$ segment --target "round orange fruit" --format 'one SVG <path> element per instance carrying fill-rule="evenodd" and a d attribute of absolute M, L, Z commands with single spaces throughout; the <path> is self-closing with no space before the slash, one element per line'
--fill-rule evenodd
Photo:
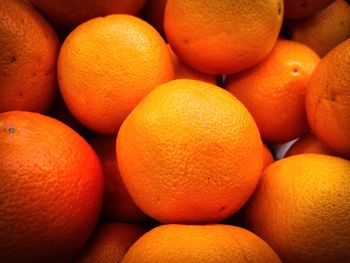
<path fill-rule="evenodd" d="M 247 110 L 236 98 L 226 91 L 214 85 L 199 81 L 186 79 L 171 81 L 160 86 L 150 93 L 132 112 L 126 119 L 121 127 L 117 139 L 117 148 L 118 164 L 122 178 L 130 194 L 136 203 L 146 214 L 163 223 L 203 223 L 220 221 L 238 210 L 248 199 L 252 193 L 259 179 L 263 162 L 263 150 L 259 132 L 253 119 Z"/>
<path fill-rule="evenodd" d="M 92 231 L 99 216 L 102 201 L 103 185 L 102 169 L 98 157 L 86 141 L 66 125 L 52 118 L 37 113 L 23 112 L 16 112 L 0 113 L 0 188 L 0 261 L 8 263 L 24 262 L 29 263 L 67 262 L 72 259 L 83 245 Z"/>
<path fill-rule="evenodd" d="M 327 145 L 334 150 L 350 157 L 350 91 L 349 87 L 350 83 L 350 39 L 348 39 L 327 54 L 321 61 L 313 73 L 310 80 L 306 95 L 306 108 L 308 120 L 313 133 Z"/>
<path fill-rule="evenodd" d="M 281 27 L 283 16 L 283 0 L 262 0 L 258 1 L 240 0 L 216 1 L 204 0 L 168 0 L 165 11 L 164 18 L 164 29 L 168 40 L 175 53 L 188 65 L 200 71 L 212 74 L 224 74 L 238 72 L 254 65 L 261 61 L 272 49 L 277 39 Z"/>
<path fill-rule="evenodd" d="M 58 65 L 58 78 L 63 99 L 74 116 L 83 124 L 95 132 L 110 135 L 116 135 L 119 128 L 124 119 L 146 94 L 159 85 L 173 78 L 173 66 L 167 46 L 157 31 L 150 25 L 138 18 L 128 15 L 112 15 L 106 17 L 93 19 L 77 27 L 65 40 L 60 51 Z"/>
<path fill-rule="evenodd" d="M 264 170 L 261 180 L 253 196 L 247 206 L 247 218 L 246 222 L 249 229 L 267 242 L 277 253 L 285 263 L 294 262 L 348 262 L 350 255 L 350 161 L 336 157 L 319 154 L 300 154 L 277 161 Z"/>
<path fill-rule="evenodd" d="M 229 76 L 225 86 L 225 88 L 239 99 L 247 108 L 255 119 L 263 139 L 268 142 L 273 143 L 283 143 L 305 134 L 309 131 L 305 108 L 305 95 L 307 86 L 311 75 L 320 60 L 317 54 L 307 46 L 296 42 L 285 40 L 279 40 L 273 50 L 264 61 L 252 68 L 241 73 Z"/>
<path fill-rule="evenodd" d="M 250 232 L 242 228 L 228 225 L 179 225 L 171 224 L 157 227 L 145 234 L 131 246 L 121 263 L 142 263 L 165 262 L 171 263 L 180 262 L 196 263 L 207 262 L 215 263 L 232 262 L 243 262 L 280 263 L 281 261 L 275 252 L 262 239 Z"/>
<path fill-rule="evenodd" d="M 0 0 L 0 45 L 1 49 L 0 56 L 0 112 L 17 110 L 41 112 L 47 111 L 53 102 L 57 90 L 56 79 L 56 65 L 59 46 L 58 40 L 53 28 L 47 22 L 33 7 L 23 1 L 17 0 Z"/>

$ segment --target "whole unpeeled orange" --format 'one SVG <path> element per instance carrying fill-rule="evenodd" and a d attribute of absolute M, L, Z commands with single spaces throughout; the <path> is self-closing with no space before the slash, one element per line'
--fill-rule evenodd
<path fill-rule="evenodd" d="M 253 119 L 247 110 L 236 98 L 226 91 L 214 85 L 199 81 L 186 79 L 171 81 L 160 86 L 150 93 L 132 112 L 126 119 L 121 127 L 117 139 L 117 148 L 118 164 L 122 178 L 130 194 L 136 203 L 145 213 L 163 223 L 175 222 L 188 223 L 199 223 L 220 221 L 238 210 L 248 199 L 252 193 L 259 179 L 263 163 L 263 150 L 259 132 Z"/>
<path fill-rule="evenodd" d="M 243 0 L 214 1 L 208 0 L 168 0 L 166 6 L 164 17 L 164 29 L 168 40 L 175 53 L 188 65 L 200 71 L 213 74 L 234 73 L 248 68 L 261 61 L 272 49 L 277 39 L 281 27 L 283 16 L 283 0 L 261 0 L 257 1 Z"/>
<path fill-rule="evenodd" d="M 95 153 L 86 141 L 66 125 L 52 118 L 37 113 L 23 112 L 7 112 L 0 114 L 0 216 L 0 262 L 9 263 L 42 263 L 67 262 L 72 259 L 85 242 L 91 233 L 99 216 L 102 201 L 103 183 L 101 164 Z"/>
<path fill-rule="evenodd" d="M 350 256 L 350 161 L 336 157 L 319 154 L 300 154 L 277 161 L 264 170 L 261 180 L 253 196 L 247 206 L 247 227 L 267 242 L 277 253 L 285 263 L 296 262 L 349 262 Z"/>

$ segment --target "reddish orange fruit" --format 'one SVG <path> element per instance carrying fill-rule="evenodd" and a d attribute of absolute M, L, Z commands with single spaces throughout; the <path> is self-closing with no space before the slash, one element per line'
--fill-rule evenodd
<path fill-rule="evenodd" d="M 347 262 L 350 256 L 350 162 L 342 158 L 318 154 L 300 154 L 277 161 L 264 170 L 261 180 L 253 196 L 247 206 L 247 227 L 269 244 L 278 254 L 284 262 Z"/>
<path fill-rule="evenodd" d="M 132 245 L 122 261 L 122 263 L 142 263 L 165 262 L 189 262 L 193 263 L 206 262 L 216 263 L 231 262 L 246 262 L 277 263 L 281 262 L 276 253 L 262 239 L 250 232 L 242 228 L 228 225 L 220 225 L 165 225 L 157 227 L 153 229 L 144 235 Z"/>
<path fill-rule="evenodd" d="M 119 1 L 111 0 L 56 0 L 52 1 L 42 0 L 28 0 L 43 14 L 51 21 L 55 24 L 64 27 L 70 28 L 75 27 L 86 21 L 97 17 L 101 17 L 112 14 L 127 14 L 136 15 L 142 8 L 146 1 L 144 0 L 123 0 Z"/>
<path fill-rule="evenodd" d="M 262 137 L 265 141 L 273 143 L 284 143 L 305 134 L 309 131 L 305 108 L 305 95 L 307 86 L 311 75 L 320 60 L 316 53 L 305 45 L 296 42 L 284 40 L 279 40 L 273 50 L 264 61 L 252 68 L 239 74 L 229 76 L 225 88 L 239 99 L 248 109 L 254 118 L 257 124 Z"/>
<path fill-rule="evenodd" d="M 115 147 L 116 137 L 99 136 L 95 136 L 90 141 L 91 144 L 100 158 L 104 172 L 104 198 L 103 213 L 106 218 L 110 220 L 123 222 L 128 221 L 140 221 L 146 218 L 146 216 L 133 201 L 128 192 L 121 178 L 117 164 Z"/>
<path fill-rule="evenodd" d="M 61 48 L 58 64 L 58 78 L 63 98 L 69 109 L 76 118 L 87 127 L 98 133 L 109 135 L 116 135 L 121 124 L 134 107 L 138 104 L 143 97 L 160 84 L 173 78 L 173 67 L 168 49 L 164 41 L 156 30 L 148 24 L 140 19 L 129 15 L 112 15 L 107 17 L 93 19 L 77 27 L 66 39 Z"/>
<path fill-rule="evenodd" d="M 117 139 L 117 148 L 118 164 L 122 178 L 130 194 L 138 206 L 148 215 L 163 223 L 175 222 L 188 223 L 199 223 L 220 221 L 238 210 L 248 199 L 252 193 L 259 179 L 263 161 L 263 150 L 259 132 L 253 119 L 247 110 L 236 98 L 226 91 L 214 85 L 200 81 L 183 79 L 171 81 L 160 86 L 150 93 L 132 112 L 125 120 L 119 132 Z"/>
<path fill-rule="evenodd" d="M 144 229 L 136 225 L 129 224 L 123 223 L 106 223 L 98 226 L 89 241 L 84 248 L 81 253 L 74 262 L 77 263 L 117 263 L 121 262 L 124 256 L 133 243 L 141 236 L 145 233 Z"/>
<path fill-rule="evenodd" d="M 309 123 L 314 134 L 331 148 L 339 153 L 350 156 L 350 105 L 350 39 L 336 47 L 323 58 L 313 73 L 307 90 L 306 99 L 306 109 Z"/>
<path fill-rule="evenodd" d="M 86 141 L 66 125 L 52 118 L 37 113 L 23 112 L 8 112 L 0 114 L 0 183 L 1 187 L 0 196 L 0 261 L 8 263 L 26 262 L 31 263 L 68 262 L 78 251 L 86 241 L 93 229 L 99 215 L 102 201 L 103 183 L 101 164 L 95 153 Z"/>
<path fill-rule="evenodd" d="M 283 0 L 262 0 L 258 1 L 238 0 L 219 1 L 203 0 L 168 0 L 165 11 L 164 20 L 164 27 L 167 38 L 171 46 L 180 59 L 190 66 L 200 71 L 212 74 L 224 74 L 237 72 L 248 68 L 260 62 L 272 49 L 277 39 L 281 27 L 283 16 Z"/>
<path fill-rule="evenodd" d="M 59 45 L 58 40 L 53 28 L 29 4 L 19 0 L 0 0 L 0 45 L 1 49 L 0 56 L 0 112 L 19 110 L 41 112 L 47 111 L 53 102 L 57 90 L 56 79 L 56 63 Z"/>

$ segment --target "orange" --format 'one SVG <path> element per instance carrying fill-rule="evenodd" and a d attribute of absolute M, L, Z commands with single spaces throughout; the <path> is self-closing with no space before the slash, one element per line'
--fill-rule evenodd
<path fill-rule="evenodd" d="M 59 55 L 58 68 L 58 77 L 63 99 L 72 113 L 80 122 L 96 132 L 108 135 L 116 135 L 119 127 L 125 118 L 144 96 L 160 84 L 173 78 L 173 68 L 168 49 L 164 41 L 156 30 L 148 24 L 140 19 L 129 15 L 112 15 L 106 17 L 93 19 L 79 26 L 68 36 L 63 44 Z"/>
<path fill-rule="evenodd" d="M 127 14 L 136 15 L 141 9 L 147 0 L 117 0 L 119 1 L 111 0 L 56 0 L 52 1 L 42 0 L 28 0 L 43 14 L 51 21 L 55 24 L 67 28 L 73 28 L 84 22 L 93 18 L 107 15 L 120 13 L 121 14 Z"/>
<path fill-rule="evenodd" d="M 285 10 L 285 17 L 290 18 L 300 18 L 312 15 L 324 8 L 328 5 L 334 1 L 335 0 L 284 0 Z"/>
<path fill-rule="evenodd" d="M 164 29 L 163 25 L 164 21 L 164 14 L 167 1 L 168 0 L 147 0 L 143 11 L 145 16 L 145 19 L 161 33 L 163 34 L 164 33 Z"/>
<path fill-rule="evenodd" d="M 277 39 L 280 30 L 283 17 L 283 0 L 262 0 L 258 1 L 242 0 L 215 1 L 207 0 L 168 0 L 165 11 L 164 18 L 164 27 L 167 38 L 171 46 L 180 59 L 190 66 L 200 71 L 212 74 L 224 74 L 238 72 L 254 65 L 261 61 L 272 49 Z"/>
<path fill-rule="evenodd" d="M 20 262 L 35 263 L 60 262 L 68 262 L 80 249 L 92 231 L 99 215 L 102 199 L 103 181 L 101 165 L 95 153 L 86 141 L 66 125 L 52 118 L 36 113 L 14 111 L 0 114 L 0 183 L 1 187 L 0 196 L 0 261 L 8 263 Z"/>
<path fill-rule="evenodd" d="M 247 227 L 267 242 L 279 255 L 283 262 L 348 262 L 350 257 L 350 162 L 342 158 L 318 154 L 300 154 L 277 161 L 264 170 L 262 178 L 254 194 L 247 207 Z"/>
<path fill-rule="evenodd" d="M 146 218 L 145 214 L 140 210 L 129 195 L 121 178 L 117 165 L 115 146 L 116 139 L 115 137 L 111 137 L 99 135 L 92 138 L 90 142 L 92 146 L 98 155 L 101 161 L 104 172 L 104 199 L 103 212 L 104 216 L 110 220 L 117 221 L 139 221 Z"/>
<path fill-rule="evenodd" d="M 174 79 L 191 79 L 203 81 L 216 85 L 216 76 L 200 72 L 193 69 L 188 66 L 182 61 L 181 61 L 171 48 L 169 44 L 168 46 L 171 58 L 173 63 L 174 69 Z"/>
<path fill-rule="evenodd" d="M 182 79 L 171 81 L 160 86 L 150 93 L 132 112 L 126 119 L 120 129 L 117 139 L 117 152 L 119 169 L 123 180 L 130 194 L 136 203 L 146 214 L 163 223 L 194 223 L 217 222 L 227 217 L 239 209 L 248 199 L 252 193 L 259 179 L 263 160 L 262 144 L 258 130 L 252 117 L 243 105 L 233 96 L 226 91 L 214 85 L 199 81 Z"/>
<path fill-rule="evenodd" d="M 315 153 L 329 155 L 338 155 L 336 152 L 331 149 L 320 140 L 319 140 L 314 134 L 310 133 L 302 137 L 290 147 L 285 156 L 287 157 L 290 156 L 298 154 L 307 153 Z"/>
<path fill-rule="evenodd" d="M 19 0 L 0 0 L 0 44 L 1 48 L 0 57 L 0 112 L 15 110 L 22 110 L 39 112 L 43 112 L 47 111 L 54 99 L 57 87 L 55 82 L 56 76 L 56 62 L 59 46 L 56 34 L 51 26 L 28 4 Z"/>
<path fill-rule="evenodd" d="M 103 223 L 98 226 L 89 241 L 84 248 L 81 253 L 74 262 L 77 263 L 117 263 L 121 262 L 124 256 L 129 248 L 138 238 L 144 234 L 145 230 L 139 226 L 130 224 L 122 223 Z"/>
<path fill-rule="evenodd" d="M 268 263 L 281 262 L 276 253 L 262 239 L 250 232 L 242 228 L 228 225 L 177 225 L 173 224 L 160 226 L 153 229 L 144 235 L 132 245 L 122 261 L 122 263 L 149 263 L 162 262 L 173 263 L 182 262 L 195 263 L 208 262 L 212 263 L 235 262 L 264 262 Z"/>
<path fill-rule="evenodd" d="M 263 145 L 263 168 L 265 168 L 274 162 L 274 158 L 271 152 L 268 147 L 264 144 Z"/>
<path fill-rule="evenodd" d="M 309 123 L 315 135 L 335 151 L 345 155 L 350 155 L 350 91 L 349 87 L 350 83 L 350 39 L 339 45 L 325 56 L 315 70 L 311 77 L 306 96 L 306 109 Z"/>
<path fill-rule="evenodd" d="M 305 96 L 306 90 L 311 74 L 319 62 L 319 58 L 316 53 L 306 46 L 296 42 L 284 40 L 279 40 L 273 50 L 264 61 L 252 68 L 239 74 L 229 76 L 225 85 L 226 89 L 238 98 L 248 109 L 254 118 L 259 128 L 262 138 L 268 142 L 275 143 L 283 143 L 303 135 L 309 131 L 305 109 Z"/>
<path fill-rule="evenodd" d="M 330 4 L 329 6 L 310 17 L 300 20 L 289 22 L 290 32 L 292 36 L 292 40 L 294 40 L 304 44 L 310 47 L 322 57 L 328 53 L 333 48 L 350 37 L 350 6 L 345 0 L 337 0 Z"/>

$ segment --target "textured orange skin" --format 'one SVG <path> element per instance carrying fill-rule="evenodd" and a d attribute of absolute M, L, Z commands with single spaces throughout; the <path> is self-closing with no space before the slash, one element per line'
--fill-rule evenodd
<path fill-rule="evenodd" d="M 62 27 L 73 28 L 86 21 L 97 17 L 101 17 L 112 14 L 127 14 L 136 15 L 147 1 L 143 0 L 76 0 L 29 0 L 33 5 L 53 23 Z"/>
<path fill-rule="evenodd" d="M 148 22 L 157 29 L 160 33 L 164 33 L 164 25 L 163 27 L 164 19 L 164 14 L 167 1 L 168 0 L 148 0 L 145 5 L 144 10 L 145 17 Z"/>
<path fill-rule="evenodd" d="M 229 76 L 225 86 L 225 88 L 239 99 L 248 109 L 256 121 L 263 139 L 268 142 L 277 143 L 283 143 L 289 141 L 302 135 L 309 131 L 305 109 L 305 95 L 310 76 L 320 60 L 317 54 L 305 45 L 296 42 L 284 40 L 279 40 L 273 50 L 264 61 L 252 68 L 239 74 Z"/>
<path fill-rule="evenodd" d="M 122 263 L 154 263 L 158 262 L 175 263 L 183 262 L 190 263 L 200 263 L 205 262 L 216 263 L 237 262 L 244 263 L 252 262 L 281 263 L 280 259 L 267 243 L 252 233 L 242 228 L 228 225 L 173 225 L 160 226 L 153 229 L 144 235 L 132 245 L 122 261 Z"/>
<path fill-rule="evenodd" d="M 270 165 L 271 164 L 275 161 L 273 156 L 271 152 L 265 144 L 263 144 L 263 169 Z"/>
<path fill-rule="evenodd" d="M 101 161 L 104 172 L 104 198 L 103 213 L 105 217 L 116 222 L 135 221 L 140 221 L 147 218 L 145 214 L 139 209 L 130 196 L 126 189 L 119 172 L 117 165 L 115 145 L 116 141 L 116 137 L 112 137 L 99 135 L 91 139 L 90 142 L 92 146 L 98 155 Z"/>
<path fill-rule="evenodd" d="M 334 1 L 335 0 L 284 0 L 285 10 L 285 17 L 288 18 L 300 18 L 312 15 L 324 8 L 328 5 Z"/>
<path fill-rule="evenodd" d="M 74 256 L 82 246 L 92 231 L 99 215 L 102 201 L 103 181 L 102 170 L 99 160 L 95 153 L 85 140 L 67 126 L 56 120 L 38 113 L 22 112 L 8 112 L 0 114 L 0 186 L 0 219 L 0 262 L 9 263 L 21 262 L 30 263 L 66 262 Z"/>
<path fill-rule="evenodd" d="M 201 72 L 198 71 L 188 66 L 182 61 L 181 61 L 173 51 L 170 46 L 169 44 L 168 46 L 171 58 L 173 63 L 174 69 L 174 79 L 191 79 L 198 80 L 210 83 L 216 85 L 216 76 L 214 75 L 208 74 Z"/>
<path fill-rule="evenodd" d="M 290 156 L 298 154 L 307 153 L 313 153 L 338 156 L 336 155 L 340 155 L 331 149 L 314 135 L 314 134 L 310 133 L 302 137 L 290 147 L 285 156 L 287 157 Z"/>
<path fill-rule="evenodd" d="M 1 49 L 0 56 L 0 112 L 15 110 L 19 110 L 41 112 L 45 112 L 50 106 L 53 101 L 57 89 L 56 80 L 56 64 L 59 45 L 56 34 L 53 29 L 30 5 L 19 0 L 0 0 L 0 45 Z"/>
<path fill-rule="evenodd" d="M 120 263 L 127 251 L 135 241 L 145 233 L 144 229 L 136 225 L 129 224 L 123 223 L 106 223 L 98 226 L 89 241 L 84 248 L 82 252 L 74 262 L 77 263 Z"/>
<path fill-rule="evenodd" d="M 133 111 L 124 122 L 117 137 L 117 152 L 119 169 L 123 180 L 130 194 L 138 206 L 148 215 L 163 223 L 193 223 L 216 222 L 227 217 L 239 209 L 248 199 L 252 193 L 258 181 L 261 172 L 263 159 L 262 144 L 258 130 L 253 119 L 241 103 L 233 96 L 224 90 L 214 85 L 199 81 L 191 80 L 174 80 L 160 86 L 149 94 Z"/>
<path fill-rule="evenodd" d="M 311 128 L 316 135 L 333 150 L 350 157 L 350 91 L 349 87 L 350 83 L 350 40 L 347 40 L 331 51 L 323 58 L 315 70 L 311 77 L 309 85 L 307 89 L 306 98 L 306 108 L 308 120 Z"/>
<path fill-rule="evenodd" d="M 300 20 L 293 21 L 289 21 L 289 25 L 292 37 L 292 40 L 305 44 L 314 50 L 318 55 L 322 57 L 339 44 L 350 37 L 350 6 L 345 0 L 337 0 L 311 17 Z"/>
<path fill-rule="evenodd" d="M 258 1 L 238 0 L 218 1 L 204 0 L 168 0 L 165 11 L 164 20 L 164 27 L 167 38 L 171 46 L 180 59 L 190 66 L 200 71 L 212 74 L 226 74 L 241 71 L 258 63 L 271 51 L 277 39 L 280 30 L 283 17 L 283 0 L 262 0 Z"/>
<path fill-rule="evenodd" d="M 140 19 L 129 15 L 112 15 L 107 17 L 93 19 L 79 26 L 68 36 L 63 44 L 59 55 L 58 68 L 58 78 L 63 98 L 72 114 L 84 125 L 98 133 L 109 135 L 116 135 L 121 124 L 125 118 L 143 97 L 160 84 L 173 79 L 173 67 L 168 49 L 164 41 L 156 30 L 148 24 Z"/>
<path fill-rule="evenodd" d="M 255 192 L 247 207 L 247 218 L 246 222 L 249 229 L 265 240 L 279 255 L 284 263 L 295 262 L 321 262 L 349 262 L 350 252 L 350 162 L 342 158 L 318 154 L 300 154 L 283 159 L 274 163 L 264 170 L 263 175 Z"/>

